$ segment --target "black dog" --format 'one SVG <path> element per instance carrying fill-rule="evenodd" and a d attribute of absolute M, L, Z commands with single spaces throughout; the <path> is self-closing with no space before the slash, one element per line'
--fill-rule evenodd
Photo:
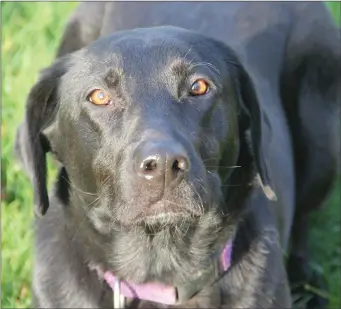
<path fill-rule="evenodd" d="M 332 185 L 336 174 L 339 143 L 337 89 L 340 84 L 340 60 L 338 32 L 323 3 L 244 3 L 224 2 L 105 3 L 81 3 L 68 24 L 55 63 L 44 71 L 28 97 L 26 118 L 18 132 L 16 149 L 32 179 L 37 213 L 46 215 L 36 221 L 36 248 L 33 286 L 37 308 L 108 308 L 113 306 L 113 292 L 115 306 L 162 308 L 169 307 L 236 308 L 289 308 L 292 304 L 283 254 L 292 234 L 288 273 L 292 283 L 308 279 L 306 242 L 308 213 L 322 204 Z M 46 185 L 46 152 L 51 152 L 61 165 L 54 192 L 48 197 Z M 322 306 L 316 296 L 307 306 Z"/>

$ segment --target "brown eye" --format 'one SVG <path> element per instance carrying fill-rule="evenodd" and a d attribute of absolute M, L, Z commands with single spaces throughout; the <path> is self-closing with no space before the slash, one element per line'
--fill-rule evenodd
<path fill-rule="evenodd" d="M 209 92 L 209 84 L 203 79 L 198 79 L 191 85 L 190 94 L 194 96 L 200 96 L 205 94 Z"/>
<path fill-rule="evenodd" d="M 111 98 L 108 93 L 103 90 L 99 89 L 95 89 L 97 90 L 92 91 L 88 97 L 88 100 L 92 103 L 98 105 L 107 105 L 111 103 Z"/>

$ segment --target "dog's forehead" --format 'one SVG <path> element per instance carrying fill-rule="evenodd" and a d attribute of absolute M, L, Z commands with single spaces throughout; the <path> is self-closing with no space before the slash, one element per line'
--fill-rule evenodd
<path fill-rule="evenodd" d="M 121 52 L 125 52 L 133 50 L 147 50 L 153 48 L 172 48 L 176 47 L 177 52 L 186 52 L 189 45 L 196 43 L 200 40 L 200 36 L 198 33 L 183 29 L 174 27 L 154 27 L 150 28 L 142 28 L 118 32 L 98 40 L 87 47 L 90 54 L 101 54 L 107 52 L 117 51 L 119 49 Z"/>
<path fill-rule="evenodd" d="M 80 51 L 75 57 L 72 65 L 65 76 L 66 86 L 79 84 L 79 87 L 90 88 L 95 84 L 100 84 L 108 76 L 114 76 L 114 80 L 119 80 L 121 84 L 130 88 L 135 86 L 161 89 L 163 87 L 173 86 L 184 78 L 195 74 L 199 74 L 210 78 L 220 84 L 230 74 L 225 62 L 226 53 L 222 53 L 220 49 L 215 48 L 215 41 L 205 37 L 198 33 L 180 28 L 172 27 L 155 27 L 153 28 L 144 28 L 118 32 L 106 37 L 99 39 Z"/>
<path fill-rule="evenodd" d="M 92 69 L 96 66 L 98 68 L 107 67 L 108 65 L 127 70 L 129 68 L 135 71 L 141 69 L 145 71 L 149 68 L 159 66 L 166 66 L 171 63 L 181 60 L 188 63 L 203 61 L 208 60 L 203 58 L 200 52 L 200 45 L 203 39 L 197 33 L 173 27 L 156 27 L 152 28 L 138 29 L 120 32 L 96 41 L 85 49 L 84 53 L 90 68 Z M 208 43 L 206 40 L 205 44 L 207 48 Z"/>

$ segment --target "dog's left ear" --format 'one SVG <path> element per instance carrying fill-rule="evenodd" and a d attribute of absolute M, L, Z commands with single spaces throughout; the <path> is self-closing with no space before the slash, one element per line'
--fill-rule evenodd
<path fill-rule="evenodd" d="M 254 84 L 250 76 L 242 64 L 235 51 L 221 42 L 213 39 L 210 39 L 216 49 L 221 53 L 223 61 L 227 64 L 227 72 L 229 72 L 230 78 L 236 91 L 237 100 L 239 101 L 242 120 L 242 125 L 240 134 L 245 134 L 247 129 L 250 129 L 250 136 L 249 140 L 245 135 L 242 137 L 246 139 L 249 145 L 255 161 L 256 168 L 258 172 L 257 179 L 262 188 L 264 193 L 269 200 L 278 200 L 273 188 L 271 181 L 270 169 L 265 155 L 266 145 L 264 141 L 263 126 L 267 124 L 270 125 L 262 111 Z"/>
<path fill-rule="evenodd" d="M 255 160 L 256 167 L 258 171 L 257 181 L 258 180 L 262 188 L 264 193 L 269 200 L 278 200 L 272 186 L 270 171 L 264 151 L 265 145 L 262 129 L 265 124 L 265 121 L 254 85 L 251 78 L 242 65 L 238 63 L 237 68 L 237 79 L 240 99 L 242 112 L 249 118 L 251 139 L 250 144 Z"/>

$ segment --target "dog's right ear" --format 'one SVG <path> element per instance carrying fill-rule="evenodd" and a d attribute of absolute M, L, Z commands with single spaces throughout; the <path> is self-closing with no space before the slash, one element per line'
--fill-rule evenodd
<path fill-rule="evenodd" d="M 28 96 L 26 107 L 26 112 L 24 120 L 18 129 L 15 144 L 15 151 L 18 157 L 21 161 L 26 171 L 30 177 L 34 191 L 34 197 L 35 211 L 36 215 L 41 216 L 45 214 L 49 206 L 49 202 L 46 177 L 47 178 L 46 154 L 50 149 L 49 142 L 42 132 L 53 120 L 58 106 L 58 89 L 61 78 L 66 72 L 69 66 L 70 57 L 66 56 L 57 60 L 48 68 L 42 71 L 39 80 L 32 88 Z"/>

